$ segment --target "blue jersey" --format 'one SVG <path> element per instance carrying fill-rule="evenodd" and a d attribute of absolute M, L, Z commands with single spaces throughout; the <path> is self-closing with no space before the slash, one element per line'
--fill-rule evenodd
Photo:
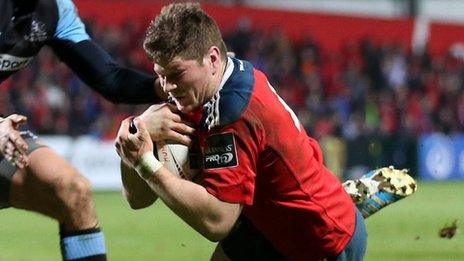
<path fill-rule="evenodd" d="M 89 39 L 84 25 L 78 16 L 74 4 L 69 0 L 44 0 L 38 1 L 31 12 L 15 13 L 15 7 L 13 1 L 9 0 L 1 0 L 2 11 L 6 14 L 3 18 L 0 25 L 0 81 L 2 81 L 15 72 L 25 67 L 37 54 L 44 45 L 50 44 L 54 41 L 70 41 L 74 43 Z"/>
<path fill-rule="evenodd" d="M 116 103 L 155 103 L 161 101 L 154 91 L 154 77 L 149 75 L 120 66 L 102 49 L 92 42 L 86 31 L 83 23 L 79 17 L 76 8 L 71 0 L 0 0 L 0 9 L 2 13 L 0 17 L 0 83 L 17 71 L 28 65 L 32 59 L 36 56 L 43 46 L 49 45 L 57 56 L 73 70 L 86 84 L 109 100 Z"/>

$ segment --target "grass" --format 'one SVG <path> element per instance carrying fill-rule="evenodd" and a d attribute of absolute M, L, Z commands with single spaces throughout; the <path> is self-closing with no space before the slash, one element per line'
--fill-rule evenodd
<path fill-rule="evenodd" d="M 458 219 L 458 226 L 464 224 L 464 183 L 453 183 L 421 183 L 416 194 L 387 208 L 366 220 L 367 228 L 369 234 L 367 260 L 464 260 L 464 234 L 458 233 L 453 239 L 446 239 L 438 237 L 438 232 L 443 226 L 451 224 L 454 220 Z"/>
<path fill-rule="evenodd" d="M 456 219 L 460 226 L 464 221 L 464 183 L 421 183 L 418 191 L 412 197 L 388 207 L 366 221 L 369 234 L 367 260 L 464 260 L 464 235 L 459 233 L 452 239 L 438 238 L 438 232 L 440 228 Z M 133 211 L 128 207 L 118 192 L 100 192 L 95 195 L 98 212 L 105 234 L 110 260 L 208 260 L 216 245 L 203 238 L 185 224 L 160 202 L 145 210 Z M 60 260 L 57 226 L 53 220 L 33 213 L 12 209 L 0 211 L 0 261 L 39 260 Z"/>

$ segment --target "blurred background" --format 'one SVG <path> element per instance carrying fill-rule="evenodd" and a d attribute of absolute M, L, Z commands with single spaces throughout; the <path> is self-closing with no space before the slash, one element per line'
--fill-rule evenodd
<path fill-rule="evenodd" d="M 464 189 L 464 1 L 449 0 L 224 0 L 220 1 L 202 1 L 202 7 L 218 22 L 229 49 L 239 58 L 249 60 L 259 69 L 265 72 L 280 95 L 296 113 L 310 136 L 316 137 L 322 145 L 328 167 L 342 179 L 359 177 L 369 169 L 390 165 L 408 169 L 420 181 L 419 192 L 385 213 L 379 213 L 375 223 L 368 224 L 374 250 L 368 253 L 369 260 L 410 260 L 414 259 L 453 260 L 464 260 L 464 240 L 436 245 L 437 232 L 440 225 L 464 218 L 464 199 L 460 194 Z M 28 127 L 45 139 L 47 143 L 64 155 L 94 183 L 95 189 L 120 189 L 118 158 L 111 144 L 121 120 L 127 116 L 139 112 L 148 106 L 113 105 L 86 87 L 49 49 L 44 49 L 32 63 L 0 86 L 0 113 L 7 114 L 14 112 L 29 116 Z M 167 1 L 141 0 L 74 0 L 92 38 L 121 63 L 151 73 L 152 67 L 142 48 L 143 37 L 149 22 Z M 408 238 L 406 243 L 395 238 L 399 234 Z M 105 199 L 107 195 L 97 195 L 97 199 L 109 204 Z M 161 260 L 182 259 L 176 256 Z M 125 254 L 120 253 L 113 256 L 117 259 Z M 200 252 L 200 259 L 209 255 Z M 142 256 L 151 260 L 152 256 Z"/>
<path fill-rule="evenodd" d="M 406 0 L 402 1 L 378 0 L 332 0 L 328 1 L 306 0 L 269 1 L 259 0 L 226 0 L 222 1 L 203 1 L 203 8 L 218 21 L 229 49 L 240 58 L 249 60 L 259 69 L 264 71 L 281 96 L 296 113 L 310 135 L 318 138 L 324 148 L 327 165 L 343 179 L 359 176 L 368 169 L 388 165 L 410 169 L 412 174 L 427 179 L 464 179 L 464 140 L 461 136 L 464 126 L 464 5 L 463 1 Z M 86 86 L 46 48 L 31 65 L 2 84 L 0 96 L 0 113 L 18 112 L 29 116 L 29 128 L 41 135 L 66 135 L 62 137 L 52 137 L 51 145 L 63 152 L 75 162 L 93 167 L 102 159 L 84 153 L 89 159 L 83 159 L 79 154 L 97 141 L 77 139 L 81 134 L 104 140 L 113 140 L 122 118 L 146 108 L 110 104 Z M 141 46 L 145 30 L 149 22 L 166 1 L 75 0 L 76 5 L 93 39 L 104 47 L 120 63 L 149 72 L 152 67 Z M 97 187 L 118 186 L 117 181 L 97 181 Z"/>

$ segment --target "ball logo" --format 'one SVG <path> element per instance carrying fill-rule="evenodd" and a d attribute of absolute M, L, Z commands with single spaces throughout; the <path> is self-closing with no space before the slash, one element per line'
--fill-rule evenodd
<path fill-rule="evenodd" d="M 225 153 L 223 154 L 218 154 L 207 156 L 206 159 L 207 162 L 214 162 L 221 165 L 223 164 L 227 164 L 231 162 L 233 158 L 233 154 L 231 153 Z"/>
<path fill-rule="evenodd" d="M 170 158 L 167 150 L 168 148 L 165 144 L 164 142 L 160 149 L 158 153 L 159 153 L 160 161 L 163 162 L 169 162 L 170 160 Z"/>
<path fill-rule="evenodd" d="M 167 169 L 173 174 L 177 175 L 184 179 L 188 180 L 192 180 L 196 173 L 191 171 L 190 167 L 189 158 L 189 148 L 184 145 L 175 143 L 171 143 L 164 140 L 160 140 L 155 143 L 156 148 L 156 152 L 155 156 L 163 165 Z"/>

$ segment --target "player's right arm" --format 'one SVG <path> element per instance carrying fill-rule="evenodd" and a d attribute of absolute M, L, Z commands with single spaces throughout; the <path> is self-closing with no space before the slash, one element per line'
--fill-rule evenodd
<path fill-rule="evenodd" d="M 121 172 L 121 176 L 123 187 L 123 194 L 132 209 L 139 209 L 147 207 L 153 204 L 157 200 L 157 195 L 153 191 L 142 178 L 140 178 L 135 170 L 122 161 L 120 166 Z"/>

